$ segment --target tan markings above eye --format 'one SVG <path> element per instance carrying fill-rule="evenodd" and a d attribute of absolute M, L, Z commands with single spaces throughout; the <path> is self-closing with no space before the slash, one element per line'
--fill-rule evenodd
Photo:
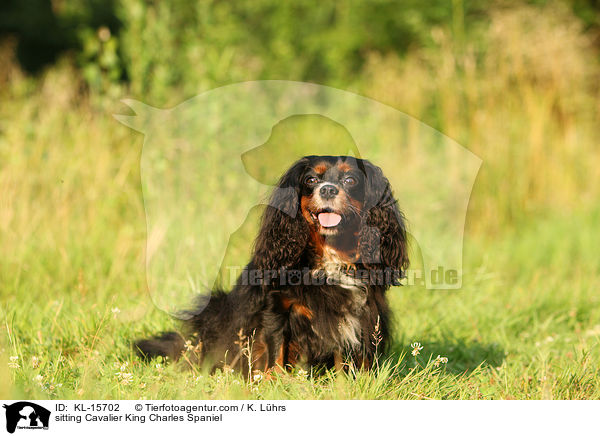
<path fill-rule="evenodd" d="M 319 164 L 315 166 L 314 169 L 316 173 L 321 175 L 325 173 L 327 170 L 327 165 L 325 164 Z"/>
<path fill-rule="evenodd" d="M 351 168 L 349 164 L 345 162 L 343 162 L 338 164 L 338 169 L 343 172 L 351 171 L 350 170 Z"/>

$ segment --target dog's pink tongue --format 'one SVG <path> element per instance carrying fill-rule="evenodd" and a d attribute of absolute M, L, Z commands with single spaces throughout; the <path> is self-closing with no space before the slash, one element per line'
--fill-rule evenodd
<path fill-rule="evenodd" d="M 339 214 L 333 213 L 321 213 L 318 215 L 318 219 L 320 223 L 323 227 L 333 227 L 339 224 L 341 220 L 341 216 Z"/>

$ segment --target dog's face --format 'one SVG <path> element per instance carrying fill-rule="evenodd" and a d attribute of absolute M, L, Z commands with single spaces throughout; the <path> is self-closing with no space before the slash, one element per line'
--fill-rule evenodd
<path fill-rule="evenodd" d="M 339 236 L 355 232 L 360 221 L 364 204 L 365 192 L 365 175 L 364 168 L 359 168 L 357 160 L 350 157 L 310 157 L 304 171 L 299 180 L 300 194 L 300 202 L 302 215 L 307 222 L 312 232 L 325 236 Z"/>
<path fill-rule="evenodd" d="M 332 249 L 347 263 L 360 263 L 369 268 L 380 268 L 387 267 L 397 270 L 404 270 L 408 264 L 404 218 L 393 197 L 389 182 L 380 169 L 368 161 L 347 156 L 306 156 L 293 164 L 281 178 L 264 213 L 260 231 L 255 244 L 253 263 L 258 269 L 277 270 L 298 265 L 307 249 L 315 249 L 317 255 Z"/>

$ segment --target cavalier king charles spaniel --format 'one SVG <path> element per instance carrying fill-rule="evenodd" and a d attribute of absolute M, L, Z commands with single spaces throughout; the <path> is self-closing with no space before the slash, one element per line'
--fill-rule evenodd
<path fill-rule="evenodd" d="M 370 368 L 377 353 L 384 350 L 389 341 L 390 313 L 385 294 L 390 285 L 398 285 L 408 265 L 406 223 L 393 196 L 390 184 L 379 168 L 368 161 L 347 156 L 308 156 L 300 159 L 282 176 L 263 215 L 259 234 L 255 242 L 251 260 L 244 269 L 231 292 L 215 291 L 198 303 L 198 310 L 187 312 L 183 334 L 171 332 L 136 342 L 137 351 L 145 358 L 168 356 L 175 361 L 191 348 L 196 349 L 194 363 L 208 362 L 214 369 L 226 365 L 247 374 L 251 371 L 285 370 L 297 366 L 333 368 Z"/>

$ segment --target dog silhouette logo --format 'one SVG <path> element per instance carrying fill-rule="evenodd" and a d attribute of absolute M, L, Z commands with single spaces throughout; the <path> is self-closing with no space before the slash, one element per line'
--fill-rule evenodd
<path fill-rule="evenodd" d="M 233 288 L 248 258 L 267 199 L 291 164 L 304 156 L 348 156 L 367 159 L 383 171 L 409 223 L 412 268 L 406 273 L 406 285 L 423 285 L 428 289 L 460 289 L 462 285 L 463 236 L 470 197 L 482 160 L 460 144 L 424 123 L 382 103 L 342 90 L 309 83 L 267 80 L 232 84 L 204 92 L 172 108 L 159 109 L 131 99 L 123 101 L 134 113 L 114 116 L 122 123 L 144 134 L 143 150 L 140 156 L 140 176 L 147 227 L 146 249 L 145 253 L 147 288 L 155 305 L 177 317 L 184 315 L 177 302 L 190 301 L 204 289 Z M 374 246 L 362 260 L 367 263 L 381 263 L 380 250 Z"/>
<path fill-rule="evenodd" d="M 51 412 L 43 407 L 31 402 L 22 401 L 7 405 L 2 405 L 6 410 L 6 428 L 9 433 L 14 433 L 17 428 L 22 429 L 48 429 L 50 416 Z"/>

